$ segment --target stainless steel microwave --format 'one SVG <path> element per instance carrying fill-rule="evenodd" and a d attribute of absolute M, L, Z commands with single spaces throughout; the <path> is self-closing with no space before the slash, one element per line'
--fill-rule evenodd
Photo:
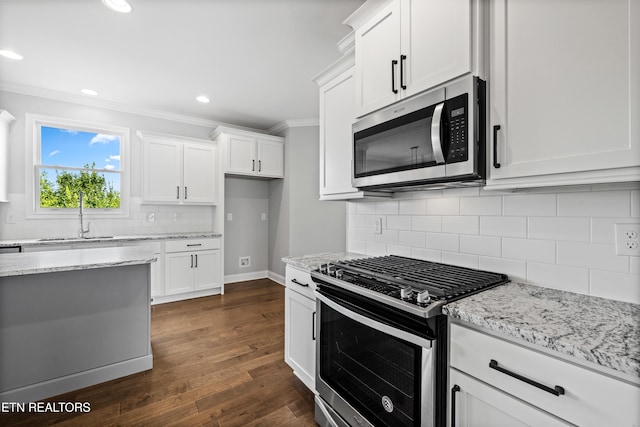
<path fill-rule="evenodd" d="M 355 188 L 372 190 L 400 190 L 421 187 L 449 187 L 481 184 L 485 178 L 486 107 L 485 82 L 477 77 L 467 77 L 453 83 L 406 100 L 369 115 L 353 124 L 353 167 L 352 180 Z"/>

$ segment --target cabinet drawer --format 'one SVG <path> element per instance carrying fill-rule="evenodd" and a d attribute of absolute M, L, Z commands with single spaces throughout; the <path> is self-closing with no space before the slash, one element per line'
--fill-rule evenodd
<path fill-rule="evenodd" d="M 200 239 L 170 240 L 166 241 L 165 246 L 165 252 L 180 252 L 201 250 L 218 249 L 220 248 L 220 238 L 212 238 L 210 239 Z"/>
<path fill-rule="evenodd" d="M 640 399 L 640 388 L 624 382 L 505 340 L 484 334 L 456 324 L 451 324 L 450 365 L 455 368 L 563 419 L 582 426 L 600 426 L 607 425 L 626 426 L 639 425 L 640 417 L 637 410 L 637 403 Z M 499 367 L 551 388 L 561 386 L 565 393 L 556 396 L 531 384 L 490 367 L 491 360 L 496 361 Z"/>
<path fill-rule="evenodd" d="M 314 289 L 316 289 L 316 285 L 311 279 L 310 273 L 308 271 L 287 265 L 286 270 L 286 286 L 291 289 L 315 301 Z"/>

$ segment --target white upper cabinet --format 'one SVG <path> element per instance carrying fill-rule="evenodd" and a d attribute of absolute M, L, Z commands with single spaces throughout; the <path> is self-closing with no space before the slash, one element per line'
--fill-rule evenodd
<path fill-rule="evenodd" d="M 552 2 L 495 0 L 490 2 L 490 79 L 490 155 L 488 188 L 514 188 L 555 185 L 634 181 L 640 180 L 640 46 L 640 0 L 583 1 L 561 0 Z"/>
<path fill-rule="evenodd" d="M 15 119 L 11 114 L 4 110 L 0 110 L 0 202 L 8 202 L 8 168 L 9 164 L 8 155 L 8 142 L 9 126 Z"/>
<path fill-rule="evenodd" d="M 217 172 L 217 148 L 213 142 L 166 135 L 138 132 L 138 136 L 143 140 L 143 201 L 149 203 L 176 204 L 205 204 L 212 205 L 216 204 Z"/>
<path fill-rule="evenodd" d="M 230 174 L 269 178 L 284 178 L 284 139 L 280 137 L 218 126 L 211 136 L 225 151 L 225 173 Z"/>
<path fill-rule="evenodd" d="M 473 20 L 476 1 L 468 0 L 393 0 L 362 25 L 355 29 L 355 94 L 356 98 L 355 115 L 359 117 L 393 103 L 401 99 L 418 93 L 473 71 L 472 29 L 479 24 Z"/>

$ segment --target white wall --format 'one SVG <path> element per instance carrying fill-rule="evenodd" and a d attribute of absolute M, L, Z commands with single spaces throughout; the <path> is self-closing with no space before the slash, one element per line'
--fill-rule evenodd
<path fill-rule="evenodd" d="M 230 280 L 248 280 L 253 273 L 259 273 L 260 277 L 264 277 L 268 269 L 268 257 L 269 181 L 256 179 L 232 177 L 228 176 L 225 180 L 225 224 L 224 229 L 225 239 L 224 243 L 225 259 L 224 271 L 226 283 Z M 239 257 L 246 257 L 250 257 L 250 267 L 239 267 Z M 228 214 L 232 214 L 232 220 L 228 221 Z M 262 214 L 267 215 L 263 221 Z M 236 275 L 235 279 L 228 277 Z"/>
<path fill-rule="evenodd" d="M 505 273 L 513 280 L 600 297 L 640 303 L 640 258 L 615 255 L 614 223 L 640 223 L 640 184 L 627 184 L 545 190 L 521 193 L 497 193 L 474 188 L 400 193 L 388 201 L 370 201 L 348 202 L 348 251 L 376 255 L 394 254 Z M 382 218 L 383 227 L 382 234 L 374 234 L 374 222 L 375 218 Z"/>
<path fill-rule="evenodd" d="M 49 237 L 70 237 L 76 235 L 79 225 L 77 221 L 66 219 L 26 219 L 25 176 L 26 172 L 25 145 L 32 142 L 25 140 L 25 114 L 30 113 L 97 123 L 126 127 L 130 129 L 131 201 L 129 218 L 115 219 L 93 219 L 89 216 L 92 234 L 99 235 L 154 234 L 176 232 L 205 231 L 222 231 L 212 230 L 215 207 L 142 205 L 141 200 L 141 141 L 135 136 L 136 130 L 144 130 L 197 138 L 208 140 L 212 127 L 203 126 L 123 112 L 107 109 L 8 92 L 0 91 L 0 109 L 5 109 L 17 118 L 10 127 L 9 142 L 9 203 L 0 203 L 0 239 L 11 239 Z M 146 221 L 147 213 L 155 213 L 156 222 Z M 11 219 L 14 223 L 8 223 L 6 219 Z"/>

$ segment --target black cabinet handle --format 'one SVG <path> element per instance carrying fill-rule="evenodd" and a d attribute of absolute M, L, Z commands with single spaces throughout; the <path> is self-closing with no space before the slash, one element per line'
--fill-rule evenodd
<path fill-rule="evenodd" d="M 451 427 L 455 427 L 455 418 L 456 414 L 455 405 L 456 400 L 455 397 L 456 392 L 462 391 L 461 390 L 461 389 L 457 384 L 452 387 L 451 392 Z"/>
<path fill-rule="evenodd" d="M 193 268 L 193 255 L 190 255 L 191 259 L 191 264 L 190 268 Z"/>
<path fill-rule="evenodd" d="M 395 86 L 395 72 L 396 66 L 398 63 L 398 61 L 396 60 L 392 60 L 391 81 L 392 79 L 392 92 L 397 95 L 398 91 Z"/>
<path fill-rule="evenodd" d="M 293 280 L 292 278 L 292 282 L 299 285 L 303 287 L 309 287 L 309 285 L 308 284 L 299 282 L 298 280 L 294 278 Z"/>
<path fill-rule="evenodd" d="M 316 312 L 313 312 L 312 315 L 312 340 L 314 341 L 316 340 L 316 336 L 315 332 L 316 328 L 315 329 L 316 319 Z"/>
<path fill-rule="evenodd" d="M 198 256 L 199 255 L 195 254 L 195 268 L 199 267 L 198 266 Z"/>
<path fill-rule="evenodd" d="M 401 55 L 400 58 L 400 85 L 403 90 L 404 90 L 408 89 L 404 82 L 404 64 L 407 57 L 406 55 Z"/>
<path fill-rule="evenodd" d="M 185 201 L 188 197 L 188 188 L 186 185 L 184 188 L 184 195 Z"/>
<path fill-rule="evenodd" d="M 177 186 L 177 194 L 176 198 L 179 199 L 179 186 Z"/>
<path fill-rule="evenodd" d="M 499 125 L 494 125 L 493 130 L 493 164 L 494 168 L 499 168 L 502 166 L 501 165 L 498 161 L 497 140 L 498 132 L 501 128 L 501 126 Z"/>
<path fill-rule="evenodd" d="M 255 171 L 255 160 L 252 160 L 252 171 Z"/>
<path fill-rule="evenodd" d="M 261 160 L 259 160 L 258 163 L 258 171 L 261 172 Z"/>
<path fill-rule="evenodd" d="M 492 359 L 490 362 L 489 367 L 507 375 L 529 384 L 547 392 L 556 396 L 564 395 L 565 391 L 563 387 L 557 385 L 553 388 L 547 386 L 536 381 L 523 376 L 508 370 L 502 367 L 500 367 L 497 361 Z"/>
<path fill-rule="evenodd" d="M 202 243 L 198 243 L 196 244 L 188 244 L 185 246 L 190 247 L 197 247 L 202 246 Z"/>

